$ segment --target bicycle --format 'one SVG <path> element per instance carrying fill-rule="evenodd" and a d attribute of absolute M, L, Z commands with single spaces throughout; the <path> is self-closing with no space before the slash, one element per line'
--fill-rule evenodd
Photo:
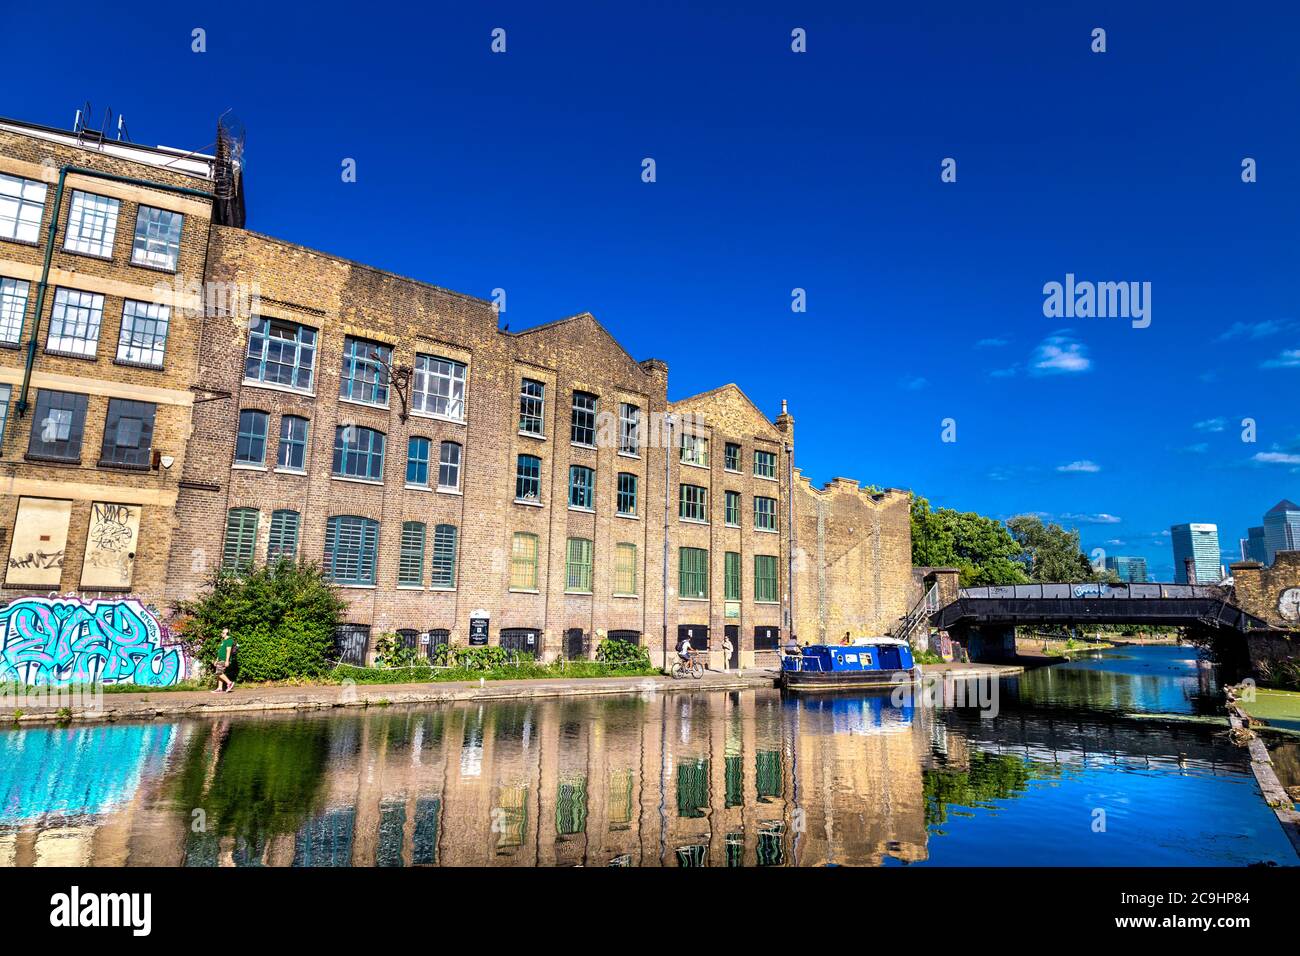
<path fill-rule="evenodd" d="M 683 661 L 679 658 L 674 662 L 670 671 L 670 676 L 674 679 L 680 679 L 693 678 L 697 680 L 703 679 L 704 667 L 695 653 L 691 653 L 688 661 Z"/>

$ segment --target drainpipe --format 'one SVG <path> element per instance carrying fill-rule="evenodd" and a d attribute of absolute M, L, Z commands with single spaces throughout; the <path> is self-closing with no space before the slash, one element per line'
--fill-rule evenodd
<path fill-rule="evenodd" d="M 673 434 L 675 419 L 673 415 L 665 415 L 665 421 L 668 431 L 668 440 L 665 452 L 665 475 L 662 582 L 663 590 L 662 623 L 662 635 L 661 648 L 663 669 L 668 670 L 668 607 L 669 585 L 669 552 L 670 474 L 671 455 L 674 447 Z"/>
<path fill-rule="evenodd" d="M 786 644 L 794 637 L 794 608 L 795 594 L 794 581 L 795 539 L 793 470 L 793 447 L 791 443 L 786 443 L 788 482 L 787 495 L 788 552 L 787 557 L 787 622 Z"/>
<path fill-rule="evenodd" d="M 20 394 L 15 410 L 20 417 L 27 411 L 30 384 L 35 358 L 54 245 L 57 233 L 66 178 L 68 173 L 138 186 L 215 201 L 214 194 L 191 188 L 169 185 L 139 178 L 119 175 L 66 164 L 59 171 L 53 209 L 47 231 L 41 277 L 38 285 L 32 331 L 27 350 L 24 373 Z"/>

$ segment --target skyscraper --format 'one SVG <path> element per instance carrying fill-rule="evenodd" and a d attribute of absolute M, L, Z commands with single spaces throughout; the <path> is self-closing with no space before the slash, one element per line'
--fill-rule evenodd
<path fill-rule="evenodd" d="M 1241 539 L 1241 554 L 1242 560 L 1257 561 L 1264 565 L 1268 563 L 1265 539 L 1265 530 L 1263 526 L 1255 526 L 1248 529 L 1248 538 Z"/>
<path fill-rule="evenodd" d="M 1106 556 L 1105 561 L 1105 569 L 1116 573 L 1119 581 L 1123 583 L 1145 583 L 1147 579 L 1146 561 L 1144 557 L 1124 556 Z"/>
<path fill-rule="evenodd" d="M 1222 561 L 1219 549 L 1218 530 L 1216 524 L 1188 523 L 1170 527 L 1174 561 L 1175 582 L 1201 584 L 1216 583 L 1221 579 Z M 1188 558 L 1194 562 L 1194 580 L 1189 582 L 1186 565 Z"/>
<path fill-rule="evenodd" d="M 1273 565 L 1277 551 L 1300 550 L 1300 505 L 1284 498 L 1265 514 L 1263 527 L 1265 550 L 1265 564 Z"/>

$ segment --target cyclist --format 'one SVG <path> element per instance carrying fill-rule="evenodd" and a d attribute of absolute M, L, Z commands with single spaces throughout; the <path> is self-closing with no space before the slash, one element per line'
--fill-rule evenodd
<path fill-rule="evenodd" d="M 691 646 L 689 637 L 684 637 L 678 651 L 678 656 L 684 666 L 689 666 L 691 659 Z"/>

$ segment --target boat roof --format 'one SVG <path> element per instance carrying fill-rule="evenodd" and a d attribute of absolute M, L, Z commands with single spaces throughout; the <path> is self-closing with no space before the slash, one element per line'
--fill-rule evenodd
<path fill-rule="evenodd" d="M 806 645 L 810 647 L 820 647 L 835 648 L 860 646 L 902 646 L 908 643 L 900 638 L 885 636 L 878 637 L 862 637 L 854 638 L 851 644 L 847 645 L 837 643 L 829 644 L 818 644 Z"/>

